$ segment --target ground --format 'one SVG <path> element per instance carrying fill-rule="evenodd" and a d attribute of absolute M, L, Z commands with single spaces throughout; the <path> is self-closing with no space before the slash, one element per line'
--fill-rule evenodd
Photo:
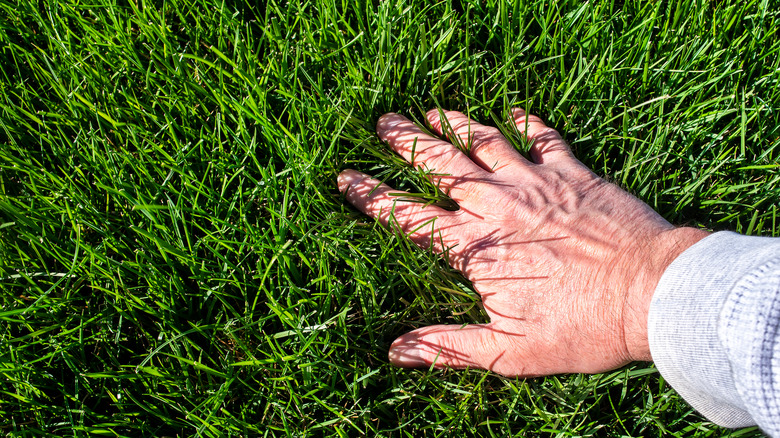
<path fill-rule="evenodd" d="M 732 431 L 719 428 L 692 411 L 649 364 L 636 364 L 612 373 L 518 380 L 479 371 L 399 370 L 387 363 L 388 344 L 402 332 L 430 323 L 462 323 L 484 319 L 467 282 L 430 253 L 419 250 L 346 205 L 336 189 L 336 174 L 347 167 L 361 169 L 432 202 L 448 202 L 377 139 L 373 127 L 380 115 L 392 110 L 422 121 L 425 110 L 438 106 L 466 112 L 476 119 L 502 128 L 510 107 L 523 106 L 563 133 L 585 165 L 643 199 L 673 223 L 759 235 L 778 235 L 777 212 L 780 199 L 780 11 L 768 1 L 533 1 L 351 2 L 324 0 L 285 3 L 202 0 L 0 2 L 0 364 L 0 432 L 10 435 L 225 436 L 761 436 L 755 429 Z"/>

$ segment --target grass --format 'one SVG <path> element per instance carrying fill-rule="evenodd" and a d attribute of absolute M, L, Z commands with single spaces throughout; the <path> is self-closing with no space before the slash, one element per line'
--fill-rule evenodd
<path fill-rule="evenodd" d="M 701 418 L 645 363 L 598 376 L 572 375 L 527 380 L 507 379 L 480 371 L 398 370 L 385 357 L 390 342 L 404 331 L 430 323 L 462 323 L 483 318 L 463 277 L 347 206 L 336 190 L 335 175 L 344 168 L 358 168 L 428 198 L 435 191 L 377 140 L 372 126 L 383 112 L 397 111 L 419 120 L 434 105 L 467 112 L 480 121 L 500 123 L 512 105 L 524 106 L 564 133 L 583 163 L 637 195 L 674 223 L 777 237 L 780 188 L 780 10 L 769 1 L 529 1 L 355 2 L 315 0 L 301 2 L 204 0 L 0 2 L 0 433 L 8 435 L 211 436 L 761 436 L 756 429 L 725 431 Z"/>

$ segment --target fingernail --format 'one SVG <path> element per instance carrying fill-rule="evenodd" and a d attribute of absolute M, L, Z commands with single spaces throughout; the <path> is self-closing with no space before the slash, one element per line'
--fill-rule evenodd
<path fill-rule="evenodd" d="M 396 366 L 409 368 L 422 367 L 429 365 L 421 358 L 422 352 L 416 344 L 411 344 L 407 341 L 404 341 L 402 336 L 393 343 L 388 353 L 388 357 L 391 363 Z"/>
<path fill-rule="evenodd" d="M 427 365 L 420 356 L 420 351 L 415 348 L 397 348 L 389 350 L 388 356 L 391 363 L 396 366 L 407 368 L 412 368 L 423 367 Z"/>
<path fill-rule="evenodd" d="M 400 124 L 403 120 L 402 116 L 395 113 L 388 113 L 383 115 L 378 119 L 377 124 L 377 131 L 382 132 L 386 131 Z"/>
<path fill-rule="evenodd" d="M 340 192 L 344 192 L 352 185 L 360 181 L 361 177 L 360 173 L 353 170 L 349 169 L 345 170 L 339 174 L 337 180 L 338 188 Z"/>

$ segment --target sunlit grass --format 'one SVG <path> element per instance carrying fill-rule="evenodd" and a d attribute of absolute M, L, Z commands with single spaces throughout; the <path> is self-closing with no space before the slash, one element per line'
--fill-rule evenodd
<path fill-rule="evenodd" d="M 634 193 L 675 223 L 777 236 L 780 195 L 780 44 L 777 9 L 758 1 L 694 2 L 533 1 L 529 2 L 242 2 L 202 0 L 138 2 L 0 1 L 0 402 L 0 433 L 15 435 L 149 435 L 518 436 L 723 436 L 731 433 L 702 419 L 644 363 L 596 376 L 572 375 L 529 380 L 504 379 L 481 371 L 398 370 L 387 363 L 387 347 L 402 332 L 430 323 L 462 323 L 483 318 L 466 281 L 432 256 L 385 230 L 344 203 L 336 189 L 335 175 L 344 168 L 357 168 L 429 198 L 438 196 L 425 179 L 382 145 L 372 130 L 379 115 L 393 110 L 419 120 L 435 105 L 466 112 L 484 123 L 502 123 L 512 106 L 523 106 L 563 132 L 578 157 L 598 173 Z M 753 429 L 731 435 L 760 436 Z"/>

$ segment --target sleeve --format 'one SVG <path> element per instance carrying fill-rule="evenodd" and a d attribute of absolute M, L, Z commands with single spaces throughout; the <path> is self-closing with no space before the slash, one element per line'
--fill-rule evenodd
<path fill-rule="evenodd" d="M 653 359 L 662 376 L 690 405 L 716 424 L 731 428 L 758 425 L 765 433 L 780 437 L 780 239 L 744 236 L 729 232 L 719 232 L 711 235 L 684 251 L 665 271 L 654 293 L 648 317 L 648 338 Z"/>

